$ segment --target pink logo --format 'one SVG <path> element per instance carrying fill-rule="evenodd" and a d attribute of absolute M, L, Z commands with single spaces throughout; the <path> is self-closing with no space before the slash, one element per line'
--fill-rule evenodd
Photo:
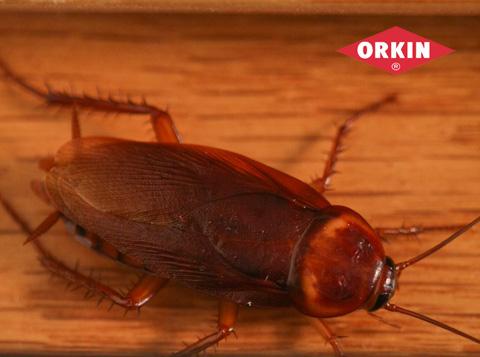
<path fill-rule="evenodd" d="M 338 50 L 338 52 L 384 70 L 393 74 L 399 74 L 424 64 L 436 58 L 452 53 L 454 50 L 428 39 L 411 32 L 405 30 L 397 26 L 391 28 L 356 42 Z"/>

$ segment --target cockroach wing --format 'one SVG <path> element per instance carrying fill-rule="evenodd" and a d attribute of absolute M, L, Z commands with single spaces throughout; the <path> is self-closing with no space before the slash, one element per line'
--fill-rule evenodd
<path fill-rule="evenodd" d="M 56 158 L 57 172 L 63 166 L 78 194 L 82 195 L 92 206 L 98 209 L 122 215 L 124 209 L 128 215 L 133 213 L 132 220 L 137 212 L 141 221 L 147 220 L 152 223 L 166 223 L 176 214 L 184 214 L 206 203 L 235 195 L 260 192 L 268 193 L 285 198 L 295 204 L 316 209 L 329 205 L 325 198 L 307 184 L 281 172 L 244 156 L 224 150 L 194 145 L 162 144 L 137 142 L 108 138 L 85 138 L 67 143 L 59 152 Z"/>
<path fill-rule="evenodd" d="M 311 220 L 311 215 L 301 212 L 313 212 L 328 205 L 327 201 L 307 184 L 267 166 L 237 154 L 218 149 L 193 145 L 142 143 L 109 138 L 83 138 L 69 142 L 59 150 L 55 162 L 46 179 L 47 189 L 52 201 L 65 216 L 115 246 L 120 252 L 143 262 L 146 270 L 176 279 L 201 289 L 221 291 L 267 289 L 275 290 L 277 286 L 261 275 L 272 271 L 272 276 L 285 274 L 285 267 L 275 269 L 275 254 L 282 260 L 287 260 L 294 241 Z M 263 214 L 266 222 L 261 221 L 251 212 L 253 207 Z M 241 238 L 224 233 L 232 229 L 232 221 Z M 256 246 L 256 256 L 245 250 L 249 243 Z M 258 259 L 270 255 L 270 261 Z"/>

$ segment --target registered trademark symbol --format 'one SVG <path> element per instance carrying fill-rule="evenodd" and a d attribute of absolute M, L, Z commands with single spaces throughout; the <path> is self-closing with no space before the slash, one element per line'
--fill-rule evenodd
<path fill-rule="evenodd" d="M 391 66 L 392 70 L 396 71 L 400 70 L 401 67 L 399 63 L 397 62 L 393 62 Z"/>

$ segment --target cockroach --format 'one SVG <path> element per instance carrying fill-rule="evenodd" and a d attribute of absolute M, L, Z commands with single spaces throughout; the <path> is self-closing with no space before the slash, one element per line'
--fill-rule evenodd
<path fill-rule="evenodd" d="M 410 234 L 420 232 L 418 227 L 391 229 L 374 229 L 358 213 L 347 207 L 330 204 L 324 195 L 347 133 L 354 122 L 365 112 L 373 112 L 396 99 L 391 95 L 357 112 L 337 129 L 322 176 L 309 184 L 245 156 L 221 149 L 183 143 L 168 112 L 146 103 L 74 95 L 48 88 L 43 91 L 12 71 L 3 60 L 0 65 L 7 78 L 48 103 L 48 105 L 72 108 L 72 138 L 58 150 L 55 156 L 41 161 L 41 168 L 46 171 L 45 180 L 32 185 L 36 194 L 53 208 L 53 212 L 33 231 L 3 197 L 3 205 L 39 250 L 42 264 L 53 273 L 104 297 L 127 309 L 139 309 L 171 280 L 219 298 L 218 329 L 174 354 L 180 356 L 197 354 L 233 334 L 239 306 L 258 307 L 293 306 L 305 315 L 316 318 L 316 325 L 337 356 L 343 355 L 341 344 L 324 319 L 345 315 L 359 309 L 374 311 L 381 308 L 414 317 L 468 339 L 478 344 L 480 340 L 453 327 L 392 303 L 400 274 L 406 268 L 433 254 L 480 222 L 478 217 L 432 248 L 408 260 L 396 264 L 385 253 L 381 238 L 391 234 Z M 46 232 L 60 219 L 64 220 L 80 238 L 99 252 L 143 273 L 139 282 L 125 295 L 67 266 L 45 249 L 37 238 Z M 80 109 L 105 112 L 149 115 L 157 143 L 147 143 L 107 137 L 82 137 L 78 117 Z"/>

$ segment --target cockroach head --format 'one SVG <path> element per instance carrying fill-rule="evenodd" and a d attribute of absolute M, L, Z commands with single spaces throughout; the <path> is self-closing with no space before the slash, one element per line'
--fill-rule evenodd
<path fill-rule="evenodd" d="M 422 314 L 401 307 L 390 302 L 395 292 L 396 282 L 403 270 L 429 256 L 453 241 L 480 222 L 480 216 L 435 246 L 420 254 L 396 265 L 390 258 L 386 257 L 380 240 L 376 233 L 361 216 L 346 207 L 338 206 L 331 206 L 322 211 L 305 232 L 293 251 L 288 280 L 288 292 L 297 309 L 307 315 L 322 318 L 344 315 L 360 308 L 372 311 L 382 308 L 421 320 L 480 344 L 480 339 Z"/>
<path fill-rule="evenodd" d="M 391 297 L 395 289 L 395 269 L 393 263 L 385 257 L 384 249 L 378 236 L 373 228 L 357 213 L 346 207 L 340 206 L 332 206 L 322 210 L 318 217 L 313 221 L 295 247 L 292 257 L 288 281 L 289 293 L 297 308 L 307 315 L 319 317 L 331 317 L 346 314 L 360 308 L 366 308 L 375 307 Z"/>

